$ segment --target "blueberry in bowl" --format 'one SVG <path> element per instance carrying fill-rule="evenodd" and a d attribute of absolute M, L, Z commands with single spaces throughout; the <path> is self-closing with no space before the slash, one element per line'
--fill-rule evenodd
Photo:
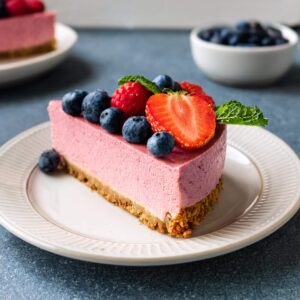
<path fill-rule="evenodd" d="M 259 47 L 270 46 L 274 46 L 281 45 L 289 43 L 288 39 L 284 37 L 282 30 L 272 26 L 266 25 L 256 21 L 241 21 L 233 26 L 221 26 L 213 27 L 201 30 L 198 34 L 198 37 L 203 40 L 209 42 L 222 45 L 234 46 L 238 47 L 240 46 L 244 47 L 248 46 L 251 47 L 255 46 Z"/>
<path fill-rule="evenodd" d="M 240 86 L 262 86 L 271 84 L 280 78 L 288 71 L 292 64 L 298 41 L 298 36 L 296 32 L 288 27 L 277 23 L 250 21 L 242 21 L 232 26 L 214 26 L 203 28 L 196 28 L 191 32 L 190 37 L 191 49 L 194 61 L 199 68 L 206 76 L 215 81 L 225 84 Z"/>

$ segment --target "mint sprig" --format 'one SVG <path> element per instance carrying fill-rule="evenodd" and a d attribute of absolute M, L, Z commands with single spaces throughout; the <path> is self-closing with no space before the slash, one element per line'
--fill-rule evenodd
<path fill-rule="evenodd" d="M 152 93 L 155 94 L 161 93 L 161 91 L 152 81 L 148 79 L 143 76 L 137 75 L 126 75 L 128 76 L 124 76 L 118 80 L 118 84 L 119 86 L 124 84 L 128 82 L 137 82 L 144 86 L 144 87 Z"/>
<path fill-rule="evenodd" d="M 268 119 L 265 118 L 261 110 L 256 106 L 246 106 L 235 100 L 232 100 L 219 106 L 215 110 L 217 123 L 222 124 L 250 125 L 255 126 L 266 126 L 268 123 Z"/>

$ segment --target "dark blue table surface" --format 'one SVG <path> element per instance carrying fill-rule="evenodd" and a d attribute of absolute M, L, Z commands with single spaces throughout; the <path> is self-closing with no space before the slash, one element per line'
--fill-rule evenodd
<path fill-rule="evenodd" d="M 126 298 L 147 299 L 192 299 L 196 298 L 219 299 L 300 299 L 300 217 L 299 212 L 293 219 L 271 236 L 247 248 L 218 258 L 176 266 L 139 268 L 111 266 L 82 262 L 62 257 L 43 251 L 24 242 L 0 227 L 0 299 L 122 299 Z M 150 78 L 162 73 L 168 74 L 180 81 L 200 82 L 208 94 L 212 94 L 218 103 L 234 98 L 242 101 L 247 104 L 258 104 L 270 120 L 269 130 L 276 134 L 289 144 L 299 156 L 300 152 L 300 136 L 299 132 L 300 112 L 300 50 L 298 50 L 295 64 L 287 76 L 275 85 L 269 87 L 256 89 L 245 89 L 223 86 L 207 80 L 195 66 L 190 53 L 188 31 L 112 31 L 80 30 L 78 43 L 69 58 L 53 71 L 27 83 L 0 90 L 0 145 L 22 131 L 48 119 L 46 108 L 50 99 L 61 98 L 64 93 L 75 88 L 93 89 L 102 88 L 112 93 L 116 87 L 116 80 L 124 74 L 142 74 Z"/>

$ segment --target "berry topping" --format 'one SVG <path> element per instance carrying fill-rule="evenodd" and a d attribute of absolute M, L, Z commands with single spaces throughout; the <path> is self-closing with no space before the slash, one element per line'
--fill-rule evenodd
<path fill-rule="evenodd" d="M 45 10 L 45 6 L 43 2 L 39 0 L 25 0 L 26 2 L 27 7 L 29 11 L 33 13 L 38 12 L 43 12 Z"/>
<path fill-rule="evenodd" d="M 0 18 L 4 18 L 4 17 L 8 16 L 8 12 L 6 8 L 6 1 L 4 0 L 0 0 Z"/>
<path fill-rule="evenodd" d="M 166 88 L 168 89 L 172 89 L 173 85 L 173 81 L 171 77 L 167 75 L 159 75 L 153 79 L 153 81 L 156 85 L 161 91 Z"/>
<path fill-rule="evenodd" d="M 40 155 L 38 163 L 40 170 L 45 173 L 51 173 L 58 169 L 58 168 L 60 161 L 60 157 L 58 153 L 53 149 L 44 152 Z"/>
<path fill-rule="evenodd" d="M 179 83 L 175 81 L 173 81 L 172 88 L 172 89 L 174 92 L 182 90 L 182 89 Z"/>
<path fill-rule="evenodd" d="M 84 99 L 82 103 L 82 113 L 84 118 L 89 121 L 95 123 L 99 123 L 100 116 L 101 112 L 110 106 L 110 98 L 106 92 L 102 90 L 98 89 L 93 92 L 89 93 Z"/>
<path fill-rule="evenodd" d="M 146 114 L 148 122 L 151 124 L 152 130 L 156 132 L 163 131 L 169 132 L 174 138 L 176 143 L 181 147 L 188 150 L 200 148 L 210 141 L 214 135 L 216 126 L 216 117 L 213 108 L 208 105 L 201 97 L 197 96 L 184 95 L 180 93 L 166 94 L 158 94 L 151 96 L 146 105 Z"/>
<path fill-rule="evenodd" d="M 28 13 L 28 8 L 26 3 L 25 0 L 7 0 L 6 3 L 6 8 L 10 16 L 15 16 L 24 15 Z"/>
<path fill-rule="evenodd" d="M 186 91 L 189 95 L 193 96 L 197 96 L 201 97 L 201 99 L 208 103 L 211 107 L 214 107 L 215 105 L 213 98 L 205 94 L 205 93 L 201 86 L 187 82 L 181 82 L 180 85 L 182 89 L 182 90 Z"/>
<path fill-rule="evenodd" d="M 136 115 L 140 115 L 144 114 L 145 106 L 147 101 L 151 94 L 144 86 L 137 82 L 127 82 L 119 87 L 112 96 L 111 102 L 111 106 L 116 107 L 123 111 L 126 117 Z"/>
<path fill-rule="evenodd" d="M 201 86 L 194 84 L 193 84 L 189 82 L 180 82 L 180 87 L 181 85 L 182 90 L 186 91 L 188 94 L 194 96 L 194 95 L 198 96 L 200 95 L 204 95 L 205 93 Z"/>
<path fill-rule="evenodd" d="M 152 135 L 152 137 L 148 139 L 147 144 L 147 148 L 150 153 L 157 157 L 163 157 L 170 153 L 174 147 L 175 146 L 175 142 L 173 137 L 172 136 L 172 135 L 167 132 L 157 132 Z"/>
<path fill-rule="evenodd" d="M 123 112 L 119 109 L 115 107 L 110 107 L 112 108 L 108 108 L 103 111 L 100 116 L 100 123 L 102 127 L 106 130 L 111 133 L 117 133 L 121 132 L 122 124 L 124 116 Z"/>
<path fill-rule="evenodd" d="M 62 99 L 62 107 L 65 113 L 66 113 L 73 116 L 77 116 L 81 115 L 82 109 L 82 104 L 83 100 L 88 93 L 86 91 L 80 90 L 75 90 L 75 91 L 65 94 Z"/>
<path fill-rule="evenodd" d="M 143 116 L 135 116 L 128 118 L 124 124 L 122 130 L 122 134 L 125 140 L 131 143 L 137 144 L 141 144 L 145 143 L 151 134 L 152 133 L 150 124 L 148 123 L 147 119 Z"/>

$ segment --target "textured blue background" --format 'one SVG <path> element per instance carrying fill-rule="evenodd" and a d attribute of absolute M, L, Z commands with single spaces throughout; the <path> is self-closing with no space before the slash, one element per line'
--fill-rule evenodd
<path fill-rule="evenodd" d="M 142 268 L 99 265 L 67 259 L 38 249 L 15 237 L 0 226 L 0 299 L 93 299 L 97 298 L 112 299 L 136 298 L 141 299 L 191 299 L 195 298 L 222 299 L 300 299 L 300 216 L 298 213 L 289 223 L 266 239 L 245 249 L 220 257 L 205 261 L 175 266 Z M 269 129 L 288 143 L 300 155 L 299 117 L 300 113 L 300 51 L 298 51 L 295 65 L 286 77 L 274 86 L 257 89 L 244 89 L 222 86 L 205 79 L 193 63 L 189 47 L 188 32 L 148 31 L 86 31 L 80 30 L 79 41 L 71 55 L 62 65 L 40 78 L 18 86 L 0 90 L 0 145 L 22 131 L 48 119 L 46 108 L 49 100 L 59 98 L 66 92 L 75 88 L 83 88 L 89 90 L 102 87 L 112 93 L 116 86 L 116 80 L 124 74 L 142 74 L 151 78 L 158 74 L 165 73 L 178 80 L 186 80 L 200 83 L 219 103 L 234 98 L 242 101 L 247 104 L 258 104 L 270 120 Z"/>

